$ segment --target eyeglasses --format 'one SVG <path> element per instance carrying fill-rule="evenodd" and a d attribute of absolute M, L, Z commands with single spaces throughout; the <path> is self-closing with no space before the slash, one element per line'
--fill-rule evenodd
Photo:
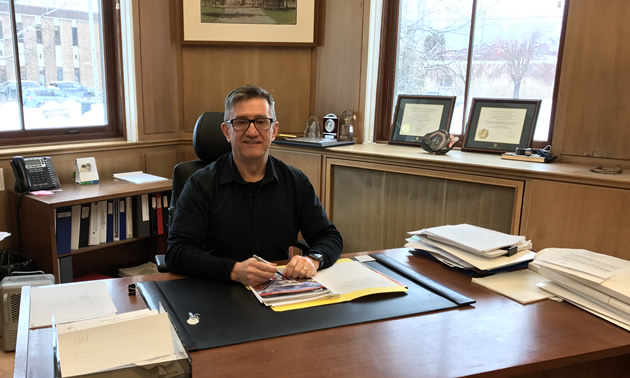
<path fill-rule="evenodd" d="M 229 120 L 226 122 L 231 124 L 234 130 L 239 131 L 244 131 L 248 129 L 251 122 L 253 123 L 256 129 L 260 131 L 264 131 L 269 129 L 274 121 L 272 118 L 260 118 L 252 119 L 240 118 Z"/>

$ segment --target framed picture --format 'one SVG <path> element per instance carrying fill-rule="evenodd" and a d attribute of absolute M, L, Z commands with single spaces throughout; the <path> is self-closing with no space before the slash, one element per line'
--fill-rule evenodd
<path fill-rule="evenodd" d="M 462 150 L 497 152 L 514 152 L 516 148 L 528 148 L 531 144 L 540 107 L 541 100 L 511 99 L 493 99 L 473 98 L 472 104 L 462 148 Z"/>
<path fill-rule="evenodd" d="M 267 0 L 263 1 L 219 0 L 183 0 L 183 44 L 190 44 L 261 45 L 279 45 L 312 46 L 316 44 L 317 6 L 319 0 Z"/>
<path fill-rule="evenodd" d="M 441 129 L 449 131 L 453 111 L 456 97 L 444 96 L 421 96 L 399 95 L 397 101 L 392 132 L 390 137 L 389 144 L 395 144 L 418 145 L 422 137 L 428 133 L 434 131 Z"/>

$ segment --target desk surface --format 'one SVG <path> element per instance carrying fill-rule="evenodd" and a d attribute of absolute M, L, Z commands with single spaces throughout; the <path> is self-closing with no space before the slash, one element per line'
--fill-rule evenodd
<path fill-rule="evenodd" d="M 469 276 L 424 257 L 416 257 L 403 248 L 380 251 L 410 266 L 415 270 L 476 300 L 474 305 L 461 308 L 269 339 L 195 352 L 191 353 L 194 377 L 215 376 L 254 376 L 266 371 L 282 376 L 416 376 L 447 377 L 477 375 L 502 377 L 518 375 L 541 376 L 545 373 L 555 377 L 624 376 L 630 369 L 630 333 L 570 304 L 546 300 L 524 306 L 471 282 Z M 51 329 L 28 330 L 30 290 L 23 290 L 16 350 L 14 377 L 52 377 Z M 127 284 L 139 281 L 163 280 L 179 278 L 171 273 L 138 277 L 107 280 L 108 289 L 120 312 L 147 307 L 140 296 L 127 296 Z"/>

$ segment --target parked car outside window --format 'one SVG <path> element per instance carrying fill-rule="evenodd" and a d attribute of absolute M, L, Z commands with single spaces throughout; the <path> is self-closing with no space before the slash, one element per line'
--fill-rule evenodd
<path fill-rule="evenodd" d="M 0 102 L 6 102 L 10 100 L 16 101 L 17 99 L 16 80 L 10 80 L 4 82 L 0 84 Z M 24 80 L 21 81 L 22 87 L 23 92 L 30 88 L 35 88 L 41 86 L 37 82 Z"/>
<path fill-rule="evenodd" d="M 50 102 L 62 103 L 72 98 L 59 89 L 52 87 L 47 88 L 41 87 L 39 88 L 29 89 L 23 92 L 23 103 L 25 107 L 38 108 L 47 103 Z"/>
<path fill-rule="evenodd" d="M 94 95 L 93 91 L 85 87 L 81 84 L 77 82 L 71 81 L 54 81 L 50 82 L 50 86 L 58 88 L 70 96 L 80 99 L 92 96 Z"/>

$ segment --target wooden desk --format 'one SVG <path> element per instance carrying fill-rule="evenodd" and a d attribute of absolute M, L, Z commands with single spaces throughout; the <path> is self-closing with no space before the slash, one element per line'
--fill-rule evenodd
<path fill-rule="evenodd" d="M 470 282 L 469 276 L 423 257 L 414 257 L 405 248 L 381 251 L 431 278 L 475 299 L 477 303 L 471 306 L 420 315 L 348 326 L 192 352 L 193 377 L 274 375 L 285 376 L 357 376 L 404 377 L 415 376 L 438 377 L 473 376 L 503 377 L 510 376 L 541 377 L 623 377 L 630 371 L 630 333 L 572 305 L 548 300 L 524 306 Z M 16 353 L 14 377 L 52 377 L 51 329 L 28 330 L 30 290 L 23 289 Z M 146 307 L 141 296 L 127 296 L 127 285 L 133 282 L 178 278 L 170 273 L 148 276 L 107 280 L 108 288 L 118 309 L 123 312 Z"/>

